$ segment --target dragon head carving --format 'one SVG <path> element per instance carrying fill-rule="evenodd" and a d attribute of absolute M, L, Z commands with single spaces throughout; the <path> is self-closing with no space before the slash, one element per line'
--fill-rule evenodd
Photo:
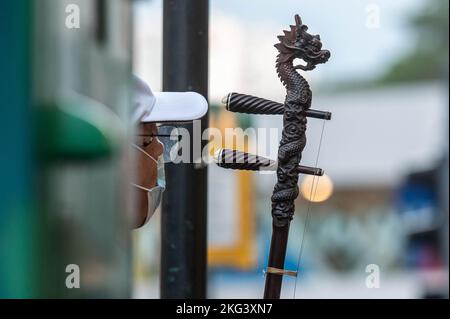
<path fill-rule="evenodd" d="M 280 54 L 279 53 L 278 61 L 282 63 L 292 61 L 297 58 L 303 60 L 307 65 L 299 65 L 295 66 L 296 69 L 300 69 L 306 71 L 314 69 L 317 64 L 326 63 L 330 57 L 330 52 L 327 50 L 322 50 L 322 44 L 319 35 L 312 35 L 307 32 L 308 27 L 302 23 L 299 15 L 295 15 L 295 19 L 296 25 L 290 25 L 290 31 L 283 30 L 284 35 L 277 36 L 280 42 L 275 45 Z"/>

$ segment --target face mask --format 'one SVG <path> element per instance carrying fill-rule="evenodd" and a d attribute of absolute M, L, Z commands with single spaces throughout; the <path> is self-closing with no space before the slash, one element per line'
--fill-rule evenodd
<path fill-rule="evenodd" d="M 147 223 L 161 203 L 162 197 L 165 187 L 164 159 L 162 155 L 157 160 L 140 147 L 137 145 L 133 144 L 134 147 L 152 160 L 157 164 L 157 175 L 158 173 L 157 185 L 154 187 L 149 189 L 139 185 L 132 183 L 132 185 L 138 188 L 147 192 L 148 205 L 148 209 L 146 219 L 143 224 Z"/>

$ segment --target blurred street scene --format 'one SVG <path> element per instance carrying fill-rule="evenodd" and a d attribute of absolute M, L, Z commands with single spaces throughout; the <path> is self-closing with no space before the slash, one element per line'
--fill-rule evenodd
<path fill-rule="evenodd" d="M 210 134 L 209 155 L 221 148 L 237 148 L 235 138 L 244 141 L 239 150 L 248 151 L 263 144 L 258 154 L 276 160 L 282 127 L 282 116 L 248 115 L 227 112 L 221 99 L 231 92 L 241 92 L 283 103 L 286 93 L 275 71 L 277 37 L 294 22 L 294 15 L 299 13 L 312 34 L 320 34 L 324 47 L 332 53 L 328 63 L 305 75 L 313 92 L 312 108 L 332 112 L 332 121 L 308 119 L 307 142 L 301 164 L 325 169 L 325 177 L 299 176 L 300 193 L 290 231 L 285 269 L 298 271 L 297 278 L 285 276 L 281 298 L 449 298 L 449 192 L 448 1 L 444 0 L 313 0 L 209 1 L 209 66 L 208 77 L 209 125 L 230 139 L 214 140 Z M 163 232 L 161 217 L 165 210 L 161 207 L 144 227 L 130 231 L 135 204 L 129 190 L 131 162 L 129 142 L 136 134 L 132 121 L 132 73 L 143 79 L 156 92 L 163 91 L 163 0 L 63 0 L 3 1 L 0 5 L 2 37 L 0 67 L 2 74 L 0 89 L 2 117 L 0 171 L 3 183 L 0 187 L 0 298 L 54 297 L 59 298 L 160 298 Z M 207 166 L 207 194 L 195 191 L 205 185 L 191 183 L 190 192 L 207 201 L 207 298 L 262 298 L 272 229 L 271 196 L 277 178 L 275 173 L 224 170 L 213 163 Z M 81 289 L 69 289 L 67 275 L 81 270 Z M 67 18 L 79 11 L 80 20 Z M 193 226 L 187 222 L 181 224 L 190 230 Z"/>

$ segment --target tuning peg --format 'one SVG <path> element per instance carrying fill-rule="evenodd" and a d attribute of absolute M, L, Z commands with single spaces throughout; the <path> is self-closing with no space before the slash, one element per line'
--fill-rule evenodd
<path fill-rule="evenodd" d="M 227 110 L 232 112 L 252 114 L 283 114 L 284 110 L 283 104 L 269 100 L 249 95 L 237 93 L 228 93 L 222 100 L 222 103 L 225 104 Z M 327 120 L 331 120 L 332 113 L 331 112 L 309 109 L 305 111 L 306 117 Z"/>
<path fill-rule="evenodd" d="M 219 167 L 230 169 L 239 170 L 243 170 L 260 171 L 258 170 L 275 171 L 277 168 L 277 162 L 273 160 L 257 155 L 239 151 L 235 150 L 225 149 L 220 149 L 214 154 L 214 159 L 216 163 Z M 323 169 L 299 165 L 297 167 L 297 173 L 309 175 L 322 176 L 324 173 Z"/>
<path fill-rule="evenodd" d="M 235 150 L 227 149 L 220 149 L 214 154 L 214 159 L 216 163 L 219 167 L 230 169 L 239 170 L 250 170 L 254 171 L 263 170 L 276 170 L 276 161 L 271 160 L 264 157 L 248 153 Z"/>

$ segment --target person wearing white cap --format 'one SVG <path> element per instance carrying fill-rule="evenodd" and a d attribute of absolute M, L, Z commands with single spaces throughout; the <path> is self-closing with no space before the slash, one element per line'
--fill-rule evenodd
<path fill-rule="evenodd" d="M 170 158 L 167 153 L 171 147 L 170 132 L 167 127 L 158 127 L 156 123 L 171 122 L 186 122 L 201 118 L 207 113 L 208 103 L 202 95 L 194 92 L 163 92 L 153 93 L 148 85 L 137 77 L 133 75 L 134 95 L 133 121 L 138 125 L 135 142 L 133 146 L 137 152 L 134 179 L 132 186 L 135 190 L 136 206 L 137 212 L 133 228 L 138 228 L 144 225 L 152 216 L 160 204 L 165 187 L 164 160 Z"/>

